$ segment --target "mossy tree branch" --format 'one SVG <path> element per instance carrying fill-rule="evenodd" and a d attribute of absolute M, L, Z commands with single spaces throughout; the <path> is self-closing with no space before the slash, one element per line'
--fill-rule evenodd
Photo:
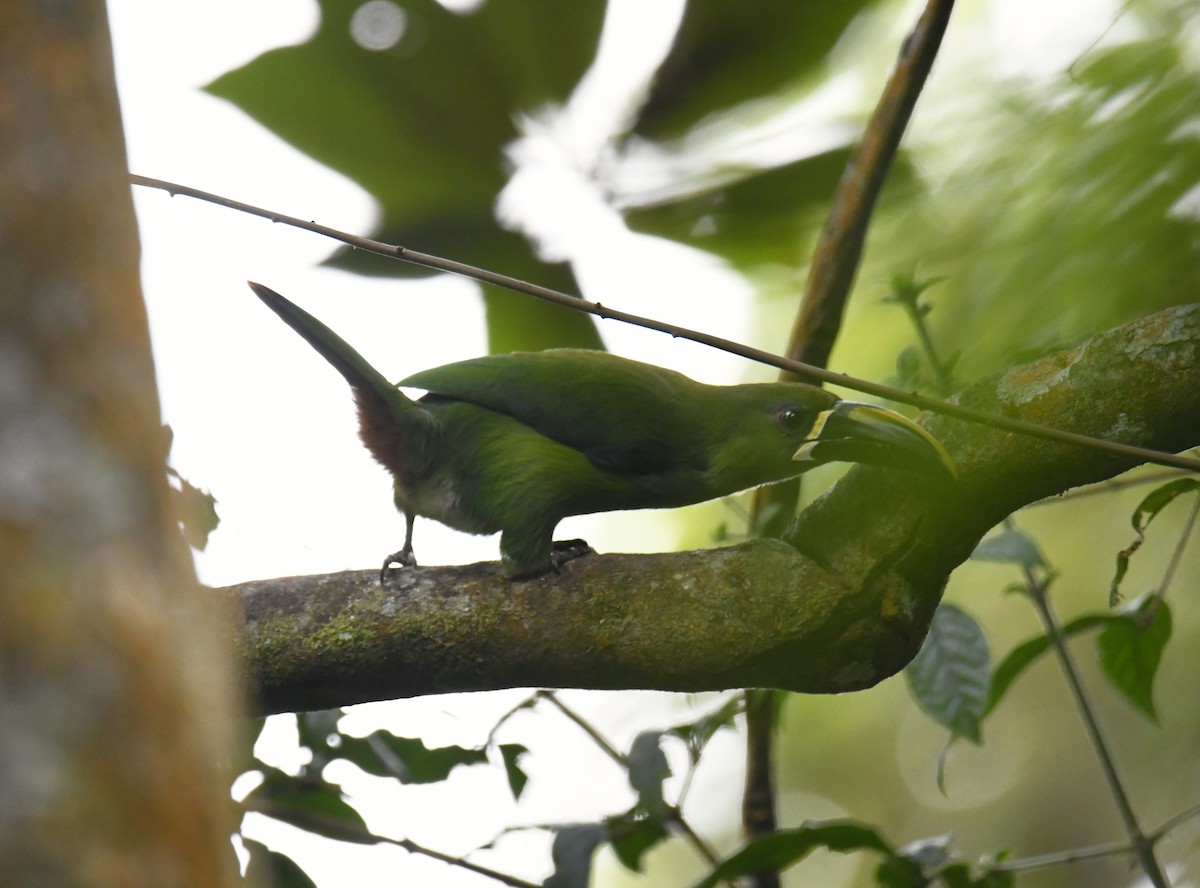
<path fill-rule="evenodd" d="M 562 573 L 522 582 L 506 581 L 496 564 L 405 570 L 380 588 L 375 571 L 257 581 L 223 590 L 244 606 L 241 642 L 245 666 L 263 712 L 306 710 L 420 694 L 525 686 L 699 690 L 760 686 L 826 694 L 868 687 L 902 669 L 921 644 L 950 572 L 966 559 L 981 536 L 1011 511 L 1040 498 L 1122 473 L 1132 462 L 1109 454 L 1034 439 L 942 417 L 928 422 L 960 465 L 960 483 L 934 484 L 929 478 L 858 467 L 802 514 L 784 542 L 760 540 L 720 550 L 652 555 L 593 555 L 566 564 Z M 1106 332 L 1083 344 L 977 383 L 959 395 L 959 402 L 1039 423 L 1169 451 L 1200 445 L 1200 304 L 1170 309 Z"/>

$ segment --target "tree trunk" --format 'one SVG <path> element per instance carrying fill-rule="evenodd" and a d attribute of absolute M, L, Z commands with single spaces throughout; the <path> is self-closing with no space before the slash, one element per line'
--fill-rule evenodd
<path fill-rule="evenodd" d="M 61 886 L 235 885 L 227 773 L 234 699 L 216 605 L 198 593 L 188 554 L 169 515 L 165 463 L 167 437 L 161 425 L 139 278 L 139 257 L 105 9 L 97 2 L 9 0 L 0 5 L 0 868 L 5 884 Z"/>

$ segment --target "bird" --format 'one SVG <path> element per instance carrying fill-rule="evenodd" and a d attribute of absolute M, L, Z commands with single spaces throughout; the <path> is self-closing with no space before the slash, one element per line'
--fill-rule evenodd
<path fill-rule="evenodd" d="M 822 388 L 798 382 L 709 385 L 675 371 L 596 350 L 564 349 L 489 355 L 418 372 L 393 384 L 325 324 L 270 288 L 250 281 L 251 290 L 346 379 L 357 403 L 360 437 L 367 450 L 393 477 L 394 502 L 406 521 L 404 546 L 384 559 L 381 583 L 393 566 L 414 567 L 413 533 L 415 518 L 423 516 L 469 534 L 499 533 L 503 574 L 516 580 L 559 570 L 566 561 L 591 551 L 582 540 L 554 541 L 555 527 L 567 516 L 619 510 L 679 507 L 790 479 L 817 465 L 833 461 L 865 463 L 954 476 L 954 464 L 939 441 L 905 416 L 880 406 L 841 399 Z M 415 400 L 403 394 L 402 387 L 426 392 Z"/>

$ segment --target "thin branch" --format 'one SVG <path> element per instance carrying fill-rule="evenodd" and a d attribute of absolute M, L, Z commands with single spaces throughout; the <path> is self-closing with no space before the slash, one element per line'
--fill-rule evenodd
<path fill-rule="evenodd" d="M 803 378 L 839 386 L 1004 431 L 1106 452 L 1129 459 L 1196 471 L 1200 471 L 1200 459 L 1157 451 L 1051 428 L 962 406 L 791 360 L 716 336 L 617 310 L 545 287 L 455 261 L 361 237 L 170 182 L 133 175 L 133 183 L 199 199 L 326 236 L 356 248 L 391 258 L 489 283 L 607 319 L 632 324 L 719 349 L 738 356 L 791 372 Z"/>
<path fill-rule="evenodd" d="M 1062 503 L 1099 495 L 1116 492 L 1132 487 L 1175 479 L 1181 476 L 1177 470 L 1166 470 L 1147 474 L 1114 479 L 1074 489 L 1028 504 L 1025 509 Z"/>
<path fill-rule="evenodd" d="M 1055 852 L 991 864 L 986 867 L 987 872 L 1017 872 L 1110 857 L 1133 851 L 1132 846 L 1129 842 L 1109 842 L 1077 849 Z M 1200 815 L 1200 803 L 1175 814 L 1150 834 L 1149 841 L 1154 844 L 1166 837 L 1170 832 L 1187 821 Z"/>
<path fill-rule="evenodd" d="M 954 4 L 952 0 L 929 0 L 914 28 L 905 41 L 890 78 L 875 109 L 870 122 L 839 183 L 809 273 L 803 307 L 790 336 L 796 350 L 788 349 L 788 357 L 822 366 L 826 365 L 839 329 L 846 299 L 856 275 L 871 214 L 901 139 L 939 49 Z"/>
<path fill-rule="evenodd" d="M 539 696 L 557 707 L 567 718 L 575 723 L 590 736 L 594 743 L 615 762 L 623 768 L 628 768 L 627 758 L 619 752 L 588 721 L 561 702 L 556 694 L 552 691 L 539 691 Z"/>
<path fill-rule="evenodd" d="M 811 261 L 805 289 L 785 353 L 790 359 L 825 368 L 841 326 L 845 307 L 859 265 L 867 231 L 878 196 L 939 49 L 954 4 L 952 0 L 931 0 L 904 42 L 892 72 L 864 132 L 835 190 L 832 204 Z M 773 833 L 777 826 L 774 757 L 775 723 L 779 691 L 746 691 L 745 698 L 747 737 L 747 764 L 742 810 L 743 833 L 750 839 Z M 754 492 L 750 528 L 761 527 L 769 534 L 779 536 L 794 517 L 799 499 L 800 479 Z M 754 888 L 776 888 L 780 883 L 778 869 L 765 871 L 753 877 Z M 766 525 L 759 518 L 769 510 L 777 516 Z M 781 379 L 795 378 L 793 371 L 782 370 Z"/>
<path fill-rule="evenodd" d="M 1146 876 L 1156 888 L 1169 888 L 1169 883 L 1156 858 L 1152 840 L 1142 831 L 1123 781 L 1118 773 L 1116 763 L 1094 707 L 1085 688 L 1049 600 L 1045 584 L 1027 563 L 1021 565 L 1027 587 L 1056 655 L 1072 696 L 1079 711 L 1130 841 L 1129 846 Z M 1010 520 L 1006 524 L 1011 528 L 1014 523 Z"/>
<path fill-rule="evenodd" d="M 1166 569 L 1162 580 L 1155 595 L 1160 602 L 1164 599 L 1168 588 L 1172 581 L 1187 545 L 1197 525 L 1197 521 L 1200 516 L 1200 496 L 1197 496 Z"/>
<path fill-rule="evenodd" d="M 472 862 L 462 858 L 422 846 L 408 839 L 396 839 L 376 834 L 351 822 L 310 811 L 302 811 L 265 802 L 258 802 L 244 807 L 246 811 L 261 814 L 308 831 L 358 843 L 378 843 L 395 845 L 410 853 L 421 855 L 492 879 L 513 888 L 541 888 L 537 884 Z"/>

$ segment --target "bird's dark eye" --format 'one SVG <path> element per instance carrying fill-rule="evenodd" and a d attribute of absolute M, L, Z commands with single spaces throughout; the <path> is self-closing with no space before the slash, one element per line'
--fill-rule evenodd
<path fill-rule="evenodd" d="M 783 431 L 790 434 L 806 432 L 812 423 L 812 418 L 810 413 L 794 405 L 785 405 L 776 410 L 774 416 L 776 422 Z"/>

